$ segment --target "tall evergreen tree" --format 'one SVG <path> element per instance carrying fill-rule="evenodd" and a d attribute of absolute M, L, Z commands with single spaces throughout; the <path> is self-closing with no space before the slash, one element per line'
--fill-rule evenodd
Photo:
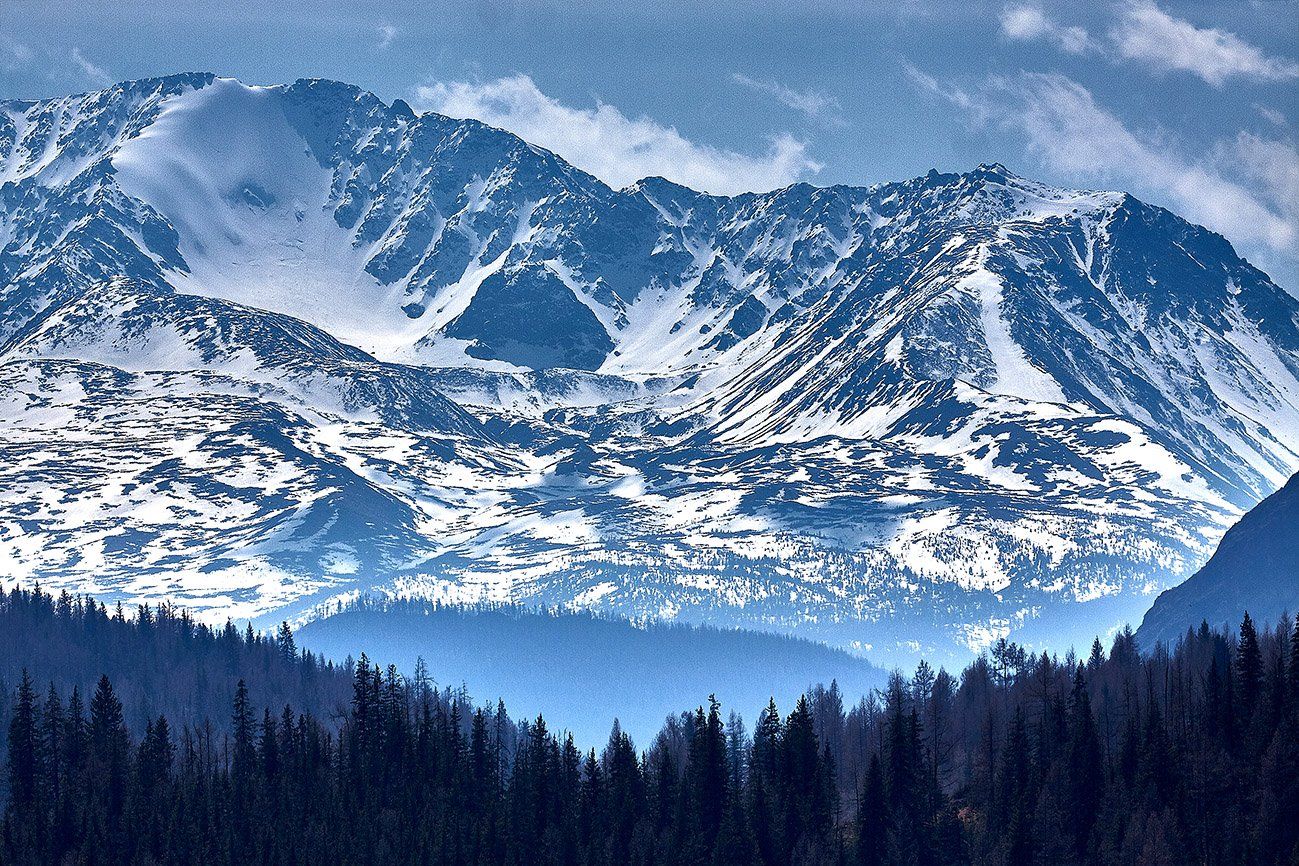
<path fill-rule="evenodd" d="M 1292 711 L 1299 721 L 1299 611 L 1296 611 L 1293 630 L 1290 639 L 1288 667 L 1289 698 Z"/>
<path fill-rule="evenodd" d="M 1245 612 L 1240 628 L 1236 667 L 1237 679 L 1239 688 L 1242 719 L 1247 726 L 1258 704 L 1261 689 L 1263 665 L 1261 652 L 1256 631 L 1250 615 Z"/>
<path fill-rule="evenodd" d="M 878 754 L 874 753 L 871 757 L 858 808 L 857 837 L 857 863 L 861 866 L 884 866 L 888 861 L 889 829 L 890 825 L 889 806 L 885 791 L 884 778 Z"/>
<path fill-rule="evenodd" d="M 1104 788 L 1101 751 L 1082 665 L 1076 670 L 1070 702 L 1069 735 L 1067 758 L 1067 821 L 1074 853 L 1080 860 L 1086 857 L 1092 830 L 1100 806 Z"/>
<path fill-rule="evenodd" d="M 38 782 L 38 763 L 39 749 L 36 695 L 29 673 L 24 669 L 17 692 L 17 701 L 8 728 L 9 784 L 9 796 L 8 805 L 15 815 L 30 820 L 30 811 L 35 804 Z"/>
<path fill-rule="evenodd" d="M 297 650 L 295 640 L 291 629 L 286 620 L 281 625 L 277 634 L 276 642 L 279 653 L 284 662 L 290 664 L 294 663 L 297 659 Z"/>

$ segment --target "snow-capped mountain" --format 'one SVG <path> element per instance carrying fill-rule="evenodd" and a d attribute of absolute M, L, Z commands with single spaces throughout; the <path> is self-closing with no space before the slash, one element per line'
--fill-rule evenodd
<path fill-rule="evenodd" d="M 315 80 L 262 88 L 199 74 L 127 83 L 91 94 L 0 106 L 0 558 L 9 575 L 135 599 L 178 598 L 215 616 L 315 616 L 338 597 L 374 589 L 456 600 L 513 599 L 794 631 L 890 657 L 967 651 L 1001 634 L 1065 643 L 1142 612 L 1156 592 L 1196 569 L 1232 520 L 1299 469 L 1299 304 L 1216 235 L 1124 194 L 1050 189 L 995 165 L 867 188 L 795 186 L 765 194 L 711 197 L 654 177 L 618 191 L 503 130 L 391 105 L 348 85 Z"/>

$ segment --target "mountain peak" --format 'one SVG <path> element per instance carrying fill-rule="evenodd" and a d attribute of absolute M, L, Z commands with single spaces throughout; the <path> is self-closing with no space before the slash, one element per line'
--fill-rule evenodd
<path fill-rule="evenodd" d="M 193 72 L 170 73 L 166 75 L 127 80 L 53 99 L 0 99 L 0 105 L 14 106 L 22 110 L 35 106 L 69 100 L 86 100 L 112 98 L 116 95 L 143 95 L 154 93 L 170 95 L 189 89 L 201 89 L 219 78 L 215 73 L 197 71 Z"/>
<path fill-rule="evenodd" d="M 199 75 L 26 105 L 24 122 L 2 127 L 0 225 L 0 489 L 0 551 L 22 574 L 64 581 L 91 577 L 126 598 L 164 572 L 183 601 L 213 604 L 212 585 L 241 588 L 221 597 L 251 615 L 282 616 L 357 588 L 595 607 L 637 615 L 707 616 L 727 625 L 792 624 L 831 642 L 858 639 L 867 620 L 879 646 L 913 640 L 977 649 L 1012 629 L 1076 624 L 1070 605 L 1104 597 L 1107 611 L 1138 612 L 1150 590 L 1194 569 L 1226 521 L 1299 466 L 1299 304 L 1185 221 L 1136 208 L 1094 218 L 1115 194 L 1054 189 L 994 164 L 867 188 L 797 185 L 759 194 L 711 196 L 655 176 L 617 191 L 504 129 L 389 104 L 355 86 L 319 79 L 256 88 Z M 916 611 L 921 596 L 946 613 L 938 628 Z M 85 473 L 88 455 L 113 468 L 103 479 Z"/>
<path fill-rule="evenodd" d="M 981 163 L 970 173 L 974 176 L 982 179 L 1007 180 L 1018 179 L 1018 176 L 1011 172 L 1004 164 L 997 162 L 990 163 Z"/>

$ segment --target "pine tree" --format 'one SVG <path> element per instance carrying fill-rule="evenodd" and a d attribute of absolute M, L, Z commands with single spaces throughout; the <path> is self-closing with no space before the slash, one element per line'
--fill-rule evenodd
<path fill-rule="evenodd" d="M 780 851 L 782 847 L 782 837 L 776 824 L 773 797 L 768 791 L 763 774 L 755 773 L 751 777 L 748 813 L 757 862 L 764 864 L 780 862 Z"/>
<path fill-rule="evenodd" d="M 1299 721 L 1299 611 L 1296 611 L 1293 631 L 1290 637 L 1288 668 L 1289 696 L 1291 709 L 1297 721 Z"/>
<path fill-rule="evenodd" d="M 781 718 L 773 697 L 766 708 L 760 713 L 754 731 L 752 756 L 750 772 L 761 777 L 770 792 L 774 792 L 774 785 L 778 768 L 778 757 L 782 732 Z"/>
<path fill-rule="evenodd" d="M 255 755 L 253 714 L 245 681 L 240 679 L 237 685 L 232 707 L 231 726 L 233 741 L 232 756 L 232 774 L 236 785 L 245 785 L 250 782 L 254 767 Z"/>
<path fill-rule="evenodd" d="M 1241 712 L 1244 723 L 1247 727 L 1257 706 L 1261 688 L 1262 670 L 1262 657 L 1255 628 L 1250 615 L 1246 612 L 1241 623 L 1237 655 L 1236 671 L 1240 693 Z"/>
<path fill-rule="evenodd" d="M 35 690 L 28 672 L 25 668 L 21 674 L 16 703 L 8 727 L 8 767 L 9 793 L 3 825 L 3 837 L 0 841 L 0 861 L 5 861 L 5 849 L 14 852 L 30 852 L 30 862 L 39 862 L 37 858 L 45 845 L 45 824 L 38 800 L 40 777 L 40 749 L 39 716 Z"/>
<path fill-rule="evenodd" d="M 1093 642 L 1087 664 L 1088 671 L 1094 674 L 1101 666 L 1105 660 L 1104 650 L 1098 636 Z"/>
<path fill-rule="evenodd" d="M 92 804 L 97 820 L 104 823 L 106 837 L 103 844 L 119 850 L 125 845 L 120 824 L 125 804 L 128 777 L 129 735 L 124 722 L 122 707 L 107 676 L 101 676 L 90 705 L 90 719 L 88 733 L 91 763 L 89 784 L 95 798 Z"/>
<path fill-rule="evenodd" d="M 583 764 L 583 776 L 580 788 L 580 797 L 578 813 L 580 839 L 584 847 L 590 848 L 596 840 L 603 837 L 604 833 L 602 817 L 606 812 L 604 774 L 594 750 L 592 748 Z"/>
<path fill-rule="evenodd" d="M 278 723 L 269 708 L 265 708 L 258 742 L 257 755 L 261 771 L 261 776 L 268 788 L 273 790 L 278 782 L 281 766 Z"/>
<path fill-rule="evenodd" d="M 889 806 L 885 790 L 884 778 L 878 753 L 872 753 L 858 809 L 857 835 L 857 863 L 861 866 L 884 866 L 888 861 L 888 838 L 890 825 Z"/>
<path fill-rule="evenodd" d="M 62 796 L 63 782 L 65 772 L 64 755 L 64 731 L 66 722 L 63 704 L 59 694 L 51 681 L 41 716 L 40 749 L 40 762 L 44 779 L 42 786 L 47 803 L 56 805 Z"/>
<path fill-rule="evenodd" d="M 694 825 L 689 848 L 697 859 L 711 859 L 717 836 L 728 807 L 726 744 L 724 728 L 720 715 L 720 704 L 711 696 L 707 714 L 700 706 L 696 711 L 693 728 L 689 741 L 686 766 L 689 812 Z"/>
<path fill-rule="evenodd" d="M 1085 857 L 1103 792 L 1104 779 L 1101 773 L 1101 753 L 1082 665 L 1076 670 L 1070 705 L 1068 750 L 1067 757 L 1067 821 L 1075 854 L 1080 860 Z"/>
<path fill-rule="evenodd" d="M 84 770 L 88 748 L 88 734 L 83 703 L 79 689 L 74 686 L 69 699 L 66 712 L 63 739 L 64 760 L 68 770 L 69 781 L 80 780 Z"/>
<path fill-rule="evenodd" d="M 1031 787 L 1030 766 L 1030 753 L 1025 718 L 1022 708 L 1017 707 L 1008 733 L 998 780 L 995 821 L 1004 827 L 1004 857 L 1008 866 L 1032 863 L 1033 851 L 1031 832 L 1034 797 Z"/>
<path fill-rule="evenodd" d="M 283 621 L 279 629 L 277 636 L 277 646 L 281 659 L 290 665 L 297 660 L 297 650 L 292 631 L 287 621 Z"/>
<path fill-rule="evenodd" d="M 35 804 L 38 787 L 39 756 L 38 723 L 35 691 L 29 673 L 24 669 L 21 675 L 16 704 L 8 731 L 8 764 L 9 792 L 8 807 L 22 820 L 31 820 L 30 811 Z"/>
<path fill-rule="evenodd" d="M 631 739 L 616 720 L 601 762 L 607 782 L 607 812 L 609 816 L 608 835 L 610 856 L 613 862 L 624 862 L 629 858 L 632 836 L 642 814 L 644 792 L 641 771 Z"/>
<path fill-rule="evenodd" d="M 811 715 L 805 697 L 801 697 L 785 722 L 781 743 L 781 769 L 782 787 L 781 808 L 784 818 L 782 825 L 785 841 L 789 851 L 795 855 L 804 854 L 816 845 L 830 820 L 829 805 L 825 800 L 820 761 L 820 751 Z"/>

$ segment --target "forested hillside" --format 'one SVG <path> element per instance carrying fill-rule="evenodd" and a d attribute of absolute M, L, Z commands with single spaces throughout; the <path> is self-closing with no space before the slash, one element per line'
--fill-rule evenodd
<path fill-rule="evenodd" d="M 228 622 L 218 630 L 195 621 L 185 609 L 143 606 L 127 613 L 120 605 L 112 611 L 92 598 L 17 588 L 9 593 L 0 590 L 0 708 L 5 711 L 23 670 L 42 685 L 52 683 L 65 700 L 75 687 L 85 700 L 104 674 L 113 681 L 128 727 L 138 736 L 156 716 L 165 715 L 173 725 L 198 726 L 210 721 L 222 732 L 228 723 L 231 696 L 241 678 L 257 703 L 281 708 L 286 702 L 325 720 L 345 709 L 350 695 L 350 672 L 311 652 L 300 651 L 286 625 L 273 640 Z"/>
<path fill-rule="evenodd" d="M 122 696 L 140 688 L 127 668 L 99 680 L 90 696 L 21 675 L 7 709 L 7 784 L 0 859 L 6 863 L 128 863 L 841 864 L 1295 863 L 1299 852 L 1299 628 L 1286 619 L 1260 631 L 1247 616 L 1236 634 L 1193 629 L 1174 647 L 1143 656 L 1129 630 L 1118 634 L 1107 654 L 1098 640 L 1086 659 L 1033 654 L 1004 641 L 956 676 L 924 666 L 847 708 L 837 687 L 812 689 L 791 708 L 767 707 L 749 728 L 713 700 L 669 720 L 651 743 L 637 743 L 615 726 L 604 749 L 582 752 L 552 719 L 513 725 L 503 706 L 473 707 L 464 696 L 437 691 L 417 672 L 407 679 L 362 657 L 353 670 L 346 713 L 328 720 L 291 706 L 266 706 L 242 681 L 235 684 L 221 719 L 229 734 L 154 717 L 139 736 L 129 734 Z M 106 628 L 127 643 L 146 640 L 157 612 L 134 621 L 56 604 L 45 616 L 89 640 Z M 194 631 L 202 642 L 241 641 L 240 653 L 284 662 L 273 643 Z M 5 645 L 6 663 L 22 658 L 22 646 Z M 19 594 L 19 604 L 43 606 L 42 597 Z"/>

